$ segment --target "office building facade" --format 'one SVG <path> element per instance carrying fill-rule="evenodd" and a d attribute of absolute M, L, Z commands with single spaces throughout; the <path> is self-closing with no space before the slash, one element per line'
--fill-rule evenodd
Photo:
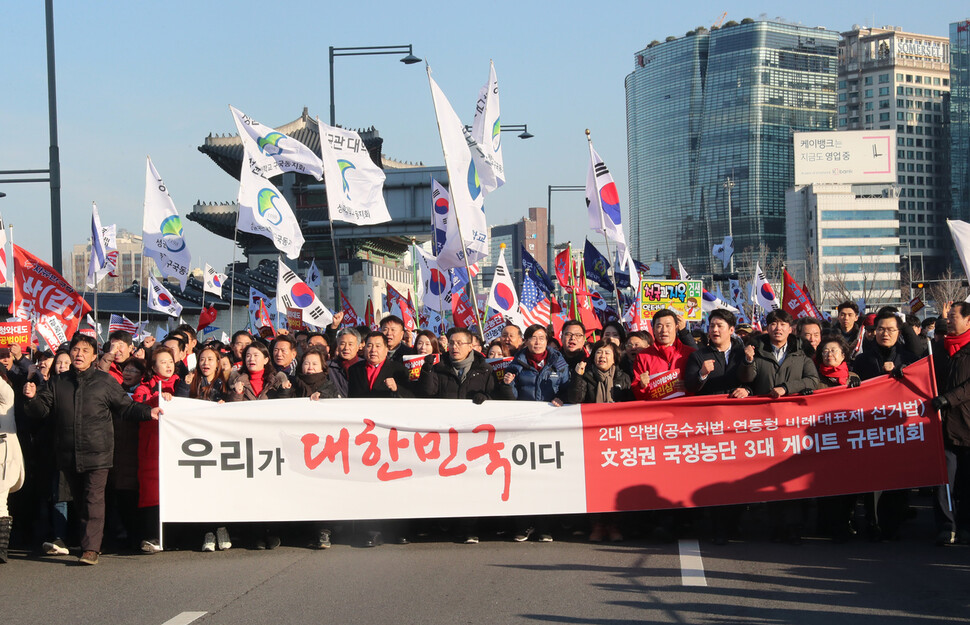
<path fill-rule="evenodd" d="M 626 77 L 630 206 L 630 243 L 635 258 L 644 262 L 658 260 L 668 265 L 679 258 L 694 275 L 712 273 L 720 265 L 712 258 L 711 247 L 732 231 L 738 255 L 756 251 L 763 242 L 772 252 L 786 248 L 785 193 L 793 184 L 793 131 L 835 130 L 838 32 L 777 22 L 745 20 L 740 24 L 730 23 L 712 32 L 702 28 L 678 39 L 653 43 L 636 54 L 634 71 Z"/>
<path fill-rule="evenodd" d="M 900 237 L 903 255 L 916 257 L 923 261 L 929 273 L 936 274 L 947 264 L 952 246 L 945 220 L 950 213 L 950 148 L 947 129 L 947 106 L 950 90 L 950 43 L 947 38 L 910 33 L 892 25 L 879 28 L 855 28 L 842 34 L 838 52 L 838 126 L 839 130 L 896 129 L 896 155 Z"/>
<path fill-rule="evenodd" d="M 970 221 L 970 19 L 949 24 L 950 68 L 949 133 L 951 173 L 951 213 L 954 219 Z"/>

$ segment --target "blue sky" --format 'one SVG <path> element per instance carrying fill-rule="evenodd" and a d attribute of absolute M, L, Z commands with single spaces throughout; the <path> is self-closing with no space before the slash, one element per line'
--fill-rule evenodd
<path fill-rule="evenodd" d="M 227 105 L 232 104 L 263 123 L 277 125 L 294 120 L 306 105 L 312 115 L 329 116 L 328 47 L 413 44 L 415 54 L 430 63 L 437 81 L 463 119 L 470 124 L 478 89 L 487 80 L 489 59 L 494 60 L 500 87 L 503 124 L 527 123 L 535 138 L 524 142 L 508 132 L 503 138 L 507 184 L 486 199 L 490 225 L 509 223 L 526 215 L 528 206 L 545 206 L 547 185 L 584 185 L 588 159 L 584 130 L 589 127 L 598 152 L 613 172 L 625 210 L 628 199 L 624 78 L 633 68 L 634 54 L 651 41 L 713 23 L 727 10 L 727 19 L 776 19 L 844 31 L 856 24 L 897 25 L 913 32 L 946 36 L 949 23 L 969 16 L 940 2 L 915 7 L 911 2 L 836 2 L 828 0 L 784 6 L 765 2 L 650 3 L 646 2 L 378 2 L 356 3 L 219 1 L 117 2 L 55 2 L 59 142 L 61 151 L 63 240 L 66 250 L 87 237 L 91 201 L 97 201 L 103 221 L 140 233 L 144 190 L 145 154 L 150 154 L 184 218 L 196 201 L 233 201 L 237 184 L 196 149 L 207 134 L 235 132 Z M 384 153 L 399 160 L 443 163 L 424 65 L 405 66 L 391 56 L 337 58 L 335 68 L 337 123 L 352 128 L 375 126 L 385 140 Z M 46 67 L 43 1 L 8 3 L 0 27 L 0 54 L 4 60 L 0 94 L 1 170 L 46 168 L 48 156 Z M 49 192 L 44 184 L 1 184 L 0 214 L 15 227 L 16 242 L 42 257 L 51 258 Z M 559 239 L 581 243 L 586 233 L 582 193 L 558 193 L 553 197 L 553 217 Z M 186 221 L 186 236 L 195 258 L 221 266 L 231 259 L 231 244 Z"/>

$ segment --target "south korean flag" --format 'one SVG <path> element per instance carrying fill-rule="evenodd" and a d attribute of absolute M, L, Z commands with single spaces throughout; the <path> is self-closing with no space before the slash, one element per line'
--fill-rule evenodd
<path fill-rule="evenodd" d="M 318 298 L 312 289 L 279 259 L 278 268 L 277 297 L 277 309 L 282 312 L 290 308 L 297 308 L 301 310 L 304 322 L 320 328 L 330 324 L 333 319 L 333 314 Z"/>
<path fill-rule="evenodd" d="M 148 303 L 148 307 L 159 312 L 178 318 L 182 311 L 182 306 L 167 289 L 158 282 L 153 276 L 149 276 Z"/>

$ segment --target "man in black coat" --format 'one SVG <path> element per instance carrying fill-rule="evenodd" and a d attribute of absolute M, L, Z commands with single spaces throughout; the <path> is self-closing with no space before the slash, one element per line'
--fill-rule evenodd
<path fill-rule="evenodd" d="M 818 385 L 818 373 L 814 364 L 801 347 L 800 342 L 792 333 L 792 316 L 784 310 L 774 310 L 766 316 L 766 332 L 745 348 L 745 356 L 738 373 L 739 380 L 750 388 L 753 395 L 769 395 L 773 398 L 814 391 Z"/>
<path fill-rule="evenodd" d="M 442 355 L 439 363 L 435 365 L 424 364 L 417 386 L 418 396 L 448 399 L 472 399 L 475 404 L 480 404 L 487 399 L 514 399 L 510 385 L 499 384 L 493 369 L 482 355 L 472 349 L 472 332 L 463 328 L 454 328 L 448 334 L 448 353 Z"/>
<path fill-rule="evenodd" d="M 364 359 L 352 365 L 348 371 L 348 390 L 350 398 L 387 398 L 414 397 L 409 388 L 409 373 L 402 363 L 392 360 L 388 354 L 388 338 L 380 332 L 374 331 L 367 335 L 364 346 Z"/>
<path fill-rule="evenodd" d="M 404 342 L 406 331 L 403 320 L 394 315 L 388 315 L 383 318 L 380 323 L 380 330 L 387 339 L 388 347 L 388 358 L 396 362 L 403 364 L 403 357 L 406 355 L 412 355 L 416 353 L 415 350 Z"/>
<path fill-rule="evenodd" d="M 685 369 L 685 385 L 688 392 L 694 395 L 705 395 L 728 394 L 733 398 L 747 397 L 751 392 L 738 379 L 739 366 L 744 359 L 744 345 L 734 332 L 736 317 L 731 311 L 724 309 L 716 309 L 709 314 L 708 344 L 691 353 L 688 357 Z"/>
<path fill-rule="evenodd" d="M 940 395 L 933 400 L 933 407 L 940 411 L 945 435 L 944 446 L 951 498 L 943 486 L 938 487 L 938 495 L 935 510 L 938 529 L 937 544 L 970 543 L 970 302 L 956 302 L 945 311 L 947 322 L 947 333 L 941 348 L 937 347 L 934 355 Z M 950 509 L 949 500 L 956 502 L 956 511 Z"/>
<path fill-rule="evenodd" d="M 863 381 L 887 374 L 901 377 L 903 368 L 919 359 L 904 344 L 902 331 L 904 322 L 891 310 L 882 310 L 876 317 L 874 324 L 874 340 L 865 342 L 863 350 L 852 362 L 852 368 Z M 908 506 L 908 492 L 904 490 L 882 491 L 877 500 L 874 493 L 867 494 L 865 500 L 869 539 L 876 540 L 890 539 L 894 537 L 905 518 Z"/>
<path fill-rule="evenodd" d="M 57 462 L 69 483 L 75 504 L 78 508 L 81 525 L 81 564 L 97 564 L 103 535 L 105 516 L 105 489 L 108 473 L 113 463 L 114 445 L 113 416 L 140 421 L 157 419 L 161 411 L 147 404 L 135 403 L 109 374 L 93 366 L 98 356 L 97 342 L 93 338 L 77 333 L 69 344 L 73 367 L 68 372 L 52 377 L 49 385 L 41 389 L 29 381 L 24 387 L 24 394 L 27 399 L 26 412 L 33 419 L 54 419 L 54 440 Z"/>

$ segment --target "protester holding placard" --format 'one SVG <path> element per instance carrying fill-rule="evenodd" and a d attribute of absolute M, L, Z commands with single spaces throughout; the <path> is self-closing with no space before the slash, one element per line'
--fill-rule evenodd
<path fill-rule="evenodd" d="M 662 309 L 653 314 L 651 322 L 655 342 L 637 355 L 633 370 L 632 388 L 635 398 L 643 400 L 654 400 L 670 398 L 685 395 L 683 372 L 689 355 L 696 350 L 696 343 L 686 327 L 686 322 L 671 309 Z"/>

